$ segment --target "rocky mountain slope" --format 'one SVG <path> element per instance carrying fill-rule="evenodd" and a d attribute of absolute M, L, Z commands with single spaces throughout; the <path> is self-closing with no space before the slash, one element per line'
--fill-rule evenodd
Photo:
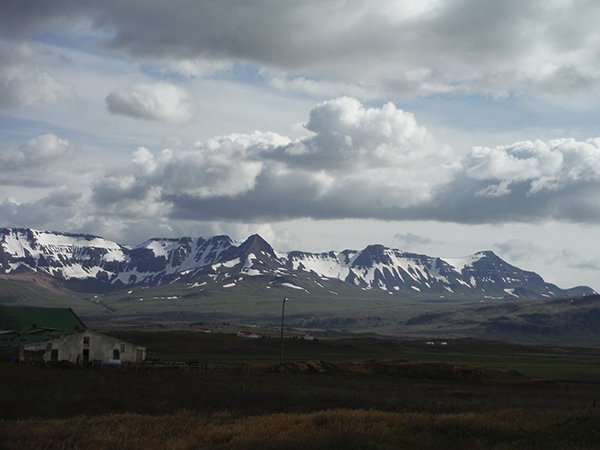
<path fill-rule="evenodd" d="M 154 286 L 170 283 L 186 283 L 190 286 L 199 286 L 205 283 L 219 284 L 227 288 L 238 286 L 248 282 L 259 283 L 266 287 L 274 285 L 303 290 L 334 280 L 353 286 L 357 289 L 385 291 L 393 295 L 451 296 L 462 295 L 479 296 L 483 298 L 553 298 L 595 294 L 589 286 L 563 289 L 544 281 L 537 273 L 522 270 L 505 262 L 492 252 L 484 251 L 462 258 L 442 258 L 404 252 L 379 245 L 371 245 L 360 251 L 346 250 L 340 252 L 312 253 L 297 251 L 286 253 L 277 252 L 261 236 L 253 235 L 241 244 L 224 235 L 207 238 L 153 239 L 136 246 L 126 246 L 95 236 L 3 227 L 0 231 L 0 274 L 35 272 L 50 275 L 72 289 L 89 292 L 107 292 L 137 286 Z"/>

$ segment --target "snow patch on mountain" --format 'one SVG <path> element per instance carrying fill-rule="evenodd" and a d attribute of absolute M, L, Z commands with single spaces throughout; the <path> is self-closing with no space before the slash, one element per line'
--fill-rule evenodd
<path fill-rule="evenodd" d="M 296 252 L 292 252 L 288 257 L 293 270 L 303 270 L 309 272 L 313 272 L 321 277 L 344 279 L 349 275 L 349 261 L 345 259 L 339 260 L 338 254 L 333 252 L 329 253 L 312 254 Z"/>
<path fill-rule="evenodd" d="M 280 285 L 282 286 L 293 289 L 297 290 L 301 290 L 307 293 L 311 293 L 309 291 L 304 288 L 303 287 L 292 284 L 292 283 L 285 282 Z"/>
<path fill-rule="evenodd" d="M 485 255 L 483 252 L 479 252 L 472 255 L 469 255 L 464 257 L 452 258 L 444 257 L 446 258 L 439 258 L 443 261 L 447 263 L 456 271 L 460 274 L 466 268 L 470 267 L 477 261 L 481 260 Z"/>

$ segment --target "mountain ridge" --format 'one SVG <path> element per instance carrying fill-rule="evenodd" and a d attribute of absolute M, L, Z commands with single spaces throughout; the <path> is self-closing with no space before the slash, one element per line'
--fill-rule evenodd
<path fill-rule="evenodd" d="M 545 281 L 536 273 L 523 270 L 506 262 L 490 251 L 483 251 L 461 258 L 442 258 L 407 252 L 377 244 L 370 245 L 361 250 L 349 250 L 315 253 L 300 251 L 278 252 L 265 240 L 256 233 L 240 243 L 225 235 L 209 237 L 154 238 L 133 246 L 124 245 L 93 235 L 37 230 L 26 228 L 0 228 L 0 275 L 25 271 L 44 273 L 78 291 L 91 292 L 108 292 L 135 286 L 156 286 L 161 284 L 181 282 L 196 285 L 215 282 L 231 289 L 250 280 L 261 281 L 264 287 L 283 285 L 308 292 L 309 286 L 320 285 L 326 280 L 336 280 L 359 289 L 385 291 L 391 295 L 420 294 L 425 298 L 466 295 L 487 298 L 554 298 L 595 294 L 594 290 L 585 286 L 563 289 Z"/>

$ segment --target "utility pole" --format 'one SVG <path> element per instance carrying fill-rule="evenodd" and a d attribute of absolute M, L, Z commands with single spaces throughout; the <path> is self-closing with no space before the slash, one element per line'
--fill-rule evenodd
<path fill-rule="evenodd" d="M 281 333 L 281 349 L 280 364 L 283 364 L 284 342 L 283 340 L 284 328 L 284 315 L 285 303 L 288 298 L 284 296 L 282 304 L 282 312 Z"/>

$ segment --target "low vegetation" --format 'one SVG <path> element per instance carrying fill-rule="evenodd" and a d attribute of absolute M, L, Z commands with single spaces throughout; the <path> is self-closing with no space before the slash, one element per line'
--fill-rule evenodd
<path fill-rule="evenodd" d="M 0 434 L 3 438 L 2 448 L 19 450 L 80 448 L 91 449 L 131 449 L 160 450 L 217 449 L 322 449 L 326 450 L 379 449 L 557 449 L 563 450 L 597 448 L 600 429 L 600 416 L 590 411 L 565 412 L 555 411 L 533 413 L 520 409 L 479 414 L 469 413 L 457 414 L 395 413 L 359 410 L 333 410 L 302 414 L 281 414 L 241 417 L 227 413 L 200 415 L 186 410 L 167 416 L 120 414 L 95 417 L 80 416 L 69 420 L 45 420 L 35 419 L 13 423 L 0 422 Z"/>
<path fill-rule="evenodd" d="M 155 363 L 142 366 L 91 368 L 67 364 L 39 365 L 0 363 L 0 448 L 7 449 L 323 449 L 583 449 L 600 447 L 600 421 L 597 347 L 532 346 L 467 339 L 427 345 L 426 341 L 400 341 L 374 338 L 338 339 L 323 335 L 319 341 L 285 338 L 285 364 L 279 365 L 280 341 L 275 338 L 247 340 L 220 333 L 209 334 L 181 331 L 121 331 L 113 333 L 145 346 Z M 561 373 L 559 378 L 542 376 L 548 373 Z"/>

